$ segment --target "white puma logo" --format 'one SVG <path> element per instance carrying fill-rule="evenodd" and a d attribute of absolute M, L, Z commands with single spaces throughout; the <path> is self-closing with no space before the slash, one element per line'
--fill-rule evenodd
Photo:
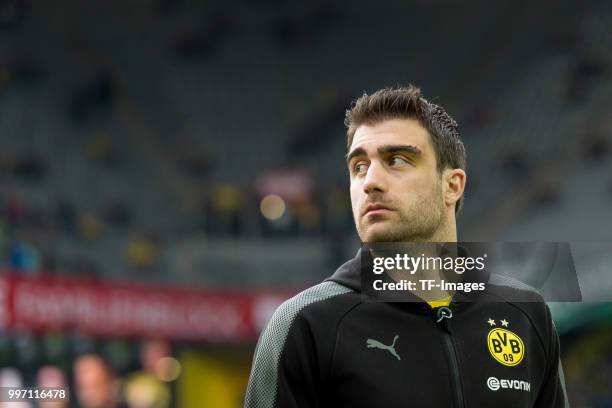
<path fill-rule="evenodd" d="M 376 340 L 372 339 L 367 339 L 367 348 L 377 348 L 388 351 L 399 360 L 401 360 L 400 356 L 397 353 L 395 349 L 395 344 L 397 340 L 400 336 L 396 334 L 391 345 L 386 345 Z"/>

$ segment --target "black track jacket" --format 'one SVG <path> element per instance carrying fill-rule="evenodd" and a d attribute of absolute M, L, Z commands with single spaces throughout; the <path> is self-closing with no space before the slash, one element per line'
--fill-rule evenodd
<path fill-rule="evenodd" d="M 279 307 L 262 333 L 256 348 L 245 400 L 245 408 L 304 408 L 341 407 L 361 408 L 450 407 L 569 407 L 559 357 L 559 341 L 548 307 L 536 291 L 518 281 L 483 271 L 480 277 L 487 286 L 469 301 L 459 302 L 456 294 L 448 308 L 432 308 L 424 302 L 398 302 L 388 303 L 367 301 L 360 294 L 360 254 L 344 264 L 327 280 L 300 293 Z M 528 301 L 512 301 L 519 297 Z"/>

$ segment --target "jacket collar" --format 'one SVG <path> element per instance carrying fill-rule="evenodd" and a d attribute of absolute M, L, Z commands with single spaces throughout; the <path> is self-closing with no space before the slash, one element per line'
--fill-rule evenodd
<path fill-rule="evenodd" d="M 331 281 L 336 282 L 351 289 L 361 293 L 361 253 L 362 249 L 360 248 L 354 257 L 343 264 L 329 277 L 324 281 Z"/>
<path fill-rule="evenodd" d="M 361 253 L 368 250 L 363 248 L 359 249 L 354 257 L 343 264 L 329 277 L 323 281 L 333 281 L 349 288 L 359 293 L 362 293 L 361 282 L 361 269 L 362 267 L 361 256 L 369 256 L 369 253 L 363 254 Z M 490 274 L 485 268 L 482 271 L 474 270 L 467 272 L 462 276 L 464 282 L 488 282 Z M 458 302 L 472 301 L 479 295 L 479 291 L 473 291 L 468 293 L 461 292 L 456 294 L 453 298 L 453 303 Z M 464 256 L 470 256 L 470 251 L 466 246 L 459 244 L 459 252 Z M 405 302 L 408 303 L 426 303 L 422 300 L 417 300 L 414 302 Z M 415 296 L 416 299 L 421 299 Z"/>

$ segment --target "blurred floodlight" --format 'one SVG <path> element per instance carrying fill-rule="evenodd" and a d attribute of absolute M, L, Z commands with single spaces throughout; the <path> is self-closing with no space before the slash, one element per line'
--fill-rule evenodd
<path fill-rule="evenodd" d="M 181 366 L 180 362 L 176 359 L 172 357 L 161 357 L 155 365 L 155 372 L 158 378 L 163 381 L 168 382 L 176 380 L 179 376 L 181 372 Z"/>
<path fill-rule="evenodd" d="M 284 215 L 286 208 L 285 202 L 281 197 L 277 195 L 272 194 L 266 196 L 261 200 L 260 207 L 261 212 L 264 217 L 270 220 L 278 220 Z"/>

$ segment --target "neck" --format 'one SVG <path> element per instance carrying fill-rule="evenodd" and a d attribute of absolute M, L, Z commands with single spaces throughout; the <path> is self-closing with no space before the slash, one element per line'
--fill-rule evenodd
<path fill-rule="evenodd" d="M 430 243 L 438 243 L 457 242 L 457 235 L 455 214 L 453 209 L 452 213 L 448 213 L 446 217 L 440 226 L 430 238 L 421 242 L 425 244 Z M 404 279 L 412 280 L 418 283 L 421 280 L 432 280 L 439 284 L 444 276 L 438 268 L 423 268 L 411 276 L 404 271 L 393 270 L 389 272 L 389 276 L 396 281 Z M 422 290 L 420 284 L 413 293 L 426 301 L 439 300 L 454 295 L 441 289 L 435 288 L 427 290 Z M 418 252 L 411 255 L 418 256 L 422 254 L 426 257 L 438 257 L 442 255 L 436 252 L 435 245 L 424 245 L 425 251 L 417 245 L 414 250 Z M 415 243 L 420 241 L 414 240 Z"/>
<path fill-rule="evenodd" d="M 434 243 L 441 242 L 457 242 L 457 235 L 456 220 L 454 210 L 448 212 L 442 221 L 439 226 L 429 237 L 421 239 L 416 239 L 412 241 L 414 242 Z"/>

